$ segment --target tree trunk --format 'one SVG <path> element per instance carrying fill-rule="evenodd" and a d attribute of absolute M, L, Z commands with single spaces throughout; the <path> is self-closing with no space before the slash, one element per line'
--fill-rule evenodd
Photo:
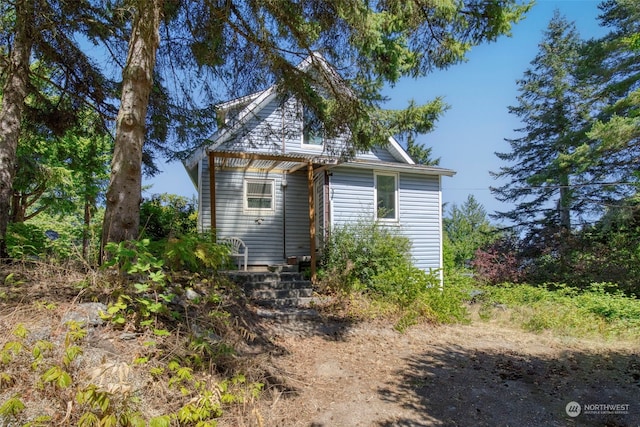
<path fill-rule="evenodd" d="M 8 257 L 6 242 L 7 227 L 9 222 L 9 211 L 11 202 L 13 185 L 16 169 L 16 152 L 21 129 L 21 125 L 24 109 L 24 102 L 27 92 L 29 69 L 29 61 L 32 45 L 31 32 L 33 28 L 34 16 L 34 8 L 31 0 L 17 0 L 15 4 L 16 14 L 16 21 L 14 35 L 14 42 L 9 57 L 9 61 L 0 109 L 0 258 Z"/>
<path fill-rule="evenodd" d="M 139 212 L 141 200 L 141 181 L 142 150 L 145 137 L 145 123 L 150 94 L 153 84 L 153 76 L 156 58 L 156 52 L 159 45 L 159 30 L 163 0 L 139 0 L 130 38 L 128 55 L 123 75 L 121 103 L 116 122 L 116 134 L 109 187 L 106 196 L 106 209 L 103 225 L 101 245 L 101 260 L 104 255 L 102 250 L 107 242 L 119 242 L 138 238 L 139 220 Z"/>
<path fill-rule="evenodd" d="M 560 224 L 558 238 L 559 259 L 562 272 L 568 272 L 570 257 L 569 259 L 571 245 L 569 241 L 571 237 L 571 209 L 572 193 L 569 187 L 569 175 L 565 173 L 560 178 L 560 196 L 558 201 L 559 217 Z"/>
<path fill-rule="evenodd" d="M 95 200 L 93 198 L 87 197 L 84 204 L 84 221 L 83 228 L 82 251 L 82 256 L 85 261 L 89 261 L 90 232 L 92 213 L 92 209 L 95 204 Z"/>
<path fill-rule="evenodd" d="M 564 231 L 571 231 L 571 202 L 572 197 L 571 190 L 569 187 L 570 182 L 568 174 L 563 174 L 560 178 L 560 194 L 558 203 L 560 226 Z"/>

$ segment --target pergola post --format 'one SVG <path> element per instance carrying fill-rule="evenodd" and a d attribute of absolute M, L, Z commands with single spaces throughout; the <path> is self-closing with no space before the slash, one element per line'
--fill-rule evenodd
<path fill-rule="evenodd" d="M 316 212 L 315 205 L 314 176 L 313 163 L 308 161 L 307 168 L 308 190 L 309 219 L 311 262 L 311 279 L 314 283 L 316 279 L 316 223 L 315 218 Z"/>

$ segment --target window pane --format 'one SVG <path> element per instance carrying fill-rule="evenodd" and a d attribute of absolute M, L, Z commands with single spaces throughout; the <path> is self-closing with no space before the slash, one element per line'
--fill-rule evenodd
<path fill-rule="evenodd" d="M 255 182 L 247 182 L 247 195 L 262 195 L 271 196 L 272 191 L 271 190 L 271 183 Z"/>
<path fill-rule="evenodd" d="M 305 130 L 304 135 L 304 144 L 311 145 L 322 146 L 323 144 L 323 140 L 322 136 L 315 134 Z"/>
<path fill-rule="evenodd" d="M 396 187 L 395 176 L 377 175 L 377 217 L 387 219 L 396 219 L 396 195 L 395 197 Z"/>
<path fill-rule="evenodd" d="M 264 209 L 273 210 L 273 182 L 265 181 L 259 181 L 247 180 L 245 184 L 246 191 L 245 195 L 246 199 L 246 208 L 251 209 Z"/>
<path fill-rule="evenodd" d="M 303 109 L 303 144 L 321 146 L 323 145 L 322 126 L 320 122 L 314 113 L 311 109 L 305 106 Z"/>
<path fill-rule="evenodd" d="M 248 197 L 247 202 L 248 208 L 253 209 L 271 209 L 271 199 L 269 198 L 264 198 Z"/>

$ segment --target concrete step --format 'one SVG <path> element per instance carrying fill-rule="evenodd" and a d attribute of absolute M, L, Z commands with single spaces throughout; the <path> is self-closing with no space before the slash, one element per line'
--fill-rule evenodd
<path fill-rule="evenodd" d="M 257 305 L 262 307 L 277 308 L 309 308 L 314 301 L 314 297 L 297 297 L 295 298 L 288 298 L 266 299 L 259 299 L 252 301 Z"/>
<path fill-rule="evenodd" d="M 278 273 L 274 272 L 254 271 L 229 271 L 224 273 L 229 278 L 237 283 L 239 283 L 269 281 L 298 281 L 305 280 L 302 274 L 295 272 L 284 272 Z"/>
<path fill-rule="evenodd" d="M 321 317 L 317 310 L 310 308 L 290 308 L 285 307 L 281 308 L 258 308 L 256 312 L 259 317 L 275 320 L 279 322 L 292 322 L 312 320 L 320 320 Z"/>
<path fill-rule="evenodd" d="M 311 282 L 304 279 L 300 273 L 294 272 L 256 272 L 232 271 L 225 274 L 243 289 L 245 293 L 255 304 L 266 307 L 308 307 L 311 302 L 313 295 L 313 290 Z"/>
<path fill-rule="evenodd" d="M 255 290 L 270 290 L 274 289 L 279 290 L 290 290 L 311 288 L 311 282 L 307 281 L 291 281 L 287 282 L 250 282 L 240 285 L 244 290 L 246 292 L 251 292 Z"/>
<path fill-rule="evenodd" d="M 309 297 L 313 296 L 313 288 L 303 288 L 299 289 L 255 289 L 247 293 L 252 300 L 261 300 L 265 299 L 269 300 L 276 299 L 289 299 L 294 298 Z"/>
<path fill-rule="evenodd" d="M 301 273 L 295 272 L 283 272 L 281 273 L 280 274 L 280 281 L 284 282 L 295 281 L 307 281 L 303 276 Z"/>

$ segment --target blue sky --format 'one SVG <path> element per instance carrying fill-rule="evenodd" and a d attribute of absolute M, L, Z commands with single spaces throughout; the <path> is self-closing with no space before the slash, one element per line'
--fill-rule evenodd
<path fill-rule="evenodd" d="M 497 171 L 501 165 L 494 153 L 508 151 L 510 146 L 503 139 L 515 136 L 514 129 L 521 127 L 518 119 L 507 112 L 507 107 L 516 103 L 517 89 L 516 80 L 520 78 L 538 52 L 538 44 L 556 8 L 570 21 L 574 21 L 581 37 L 587 39 L 601 36 L 606 32 L 597 23 L 599 0 L 538 0 L 525 19 L 514 26 L 511 37 L 502 37 L 497 42 L 476 47 L 469 53 L 467 62 L 436 72 L 417 80 L 404 80 L 386 90 L 385 94 L 390 98 L 388 108 L 402 108 L 411 98 L 420 104 L 441 95 L 450 106 L 438 123 L 434 132 L 420 137 L 417 141 L 433 148 L 433 156 L 441 159 L 441 166 L 455 170 L 457 174 L 452 178 L 443 178 L 443 202 L 461 205 L 471 193 L 484 206 L 488 213 L 510 208 L 495 200 L 488 187 L 501 184 L 490 177 L 489 171 Z M 143 185 L 152 185 L 144 194 L 171 193 L 190 197 L 196 195 L 195 188 L 180 163 L 161 164 L 162 173 L 151 179 L 145 179 Z"/>

